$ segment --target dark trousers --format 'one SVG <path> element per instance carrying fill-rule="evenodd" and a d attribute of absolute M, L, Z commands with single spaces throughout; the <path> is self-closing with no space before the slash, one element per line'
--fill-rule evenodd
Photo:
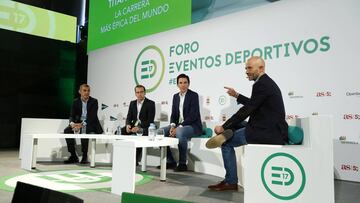
<path fill-rule="evenodd" d="M 64 140 L 66 140 L 68 151 L 71 155 L 72 156 L 78 156 L 76 155 L 75 146 L 76 142 L 75 139 L 71 138 L 67 138 Z M 89 139 L 81 139 L 81 145 L 82 149 L 83 157 L 87 157 L 88 147 Z M 69 126 L 64 130 L 64 134 L 73 134 L 73 131 L 71 127 Z"/>
<path fill-rule="evenodd" d="M 142 148 L 136 148 L 136 162 L 140 162 L 142 157 Z M 132 135 L 132 133 L 127 133 L 126 131 L 126 127 L 122 127 L 124 128 L 121 128 L 121 135 Z M 144 128 L 144 132 L 143 136 L 147 136 L 147 129 L 145 130 Z"/>

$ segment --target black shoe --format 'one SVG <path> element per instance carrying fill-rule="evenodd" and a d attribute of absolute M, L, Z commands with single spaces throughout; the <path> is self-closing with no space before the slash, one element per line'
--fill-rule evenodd
<path fill-rule="evenodd" d="M 79 162 L 79 160 L 77 156 L 70 156 L 66 161 L 65 159 L 64 164 L 68 164 L 77 163 Z"/>
<path fill-rule="evenodd" d="M 227 129 L 222 133 L 215 136 L 209 139 L 206 143 L 206 147 L 210 149 L 217 148 L 217 147 L 221 147 L 222 144 L 228 140 L 233 136 L 233 131 L 229 129 Z"/>
<path fill-rule="evenodd" d="M 166 169 L 175 169 L 177 164 L 175 162 L 173 163 L 166 163 Z M 161 169 L 161 166 L 158 166 L 155 168 L 160 169 Z"/>
<path fill-rule="evenodd" d="M 89 162 L 86 156 L 83 156 L 81 162 L 79 163 L 84 164 L 88 164 Z"/>
<path fill-rule="evenodd" d="M 180 164 L 173 170 L 176 172 L 183 172 L 188 170 L 187 165 L 185 164 Z"/>

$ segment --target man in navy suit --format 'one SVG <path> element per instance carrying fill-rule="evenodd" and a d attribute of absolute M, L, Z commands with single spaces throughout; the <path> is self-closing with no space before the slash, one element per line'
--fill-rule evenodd
<path fill-rule="evenodd" d="M 214 130 L 217 135 L 209 140 L 205 145 L 209 148 L 221 147 L 224 165 L 226 172 L 225 179 L 216 185 L 209 185 L 209 189 L 218 191 L 229 190 L 238 190 L 238 182 L 236 162 L 236 158 L 234 148 L 248 143 L 259 144 L 271 144 L 282 145 L 286 143 L 288 139 L 288 126 L 285 120 L 285 110 L 281 92 L 277 85 L 265 72 L 265 63 L 262 58 L 256 56 L 249 58 L 246 64 L 246 73 L 249 80 L 255 81 L 252 89 L 252 93 L 250 99 L 236 92 L 233 88 L 226 87 L 228 94 L 236 98 L 238 103 L 243 105 L 238 111 L 221 126 L 216 126 Z M 248 124 L 243 128 L 238 129 L 238 125 L 247 118 L 249 117 Z"/>
<path fill-rule="evenodd" d="M 126 126 L 121 129 L 121 135 L 128 135 L 135 134 L 141 127 L 143 130 L 143 135 L 148 135 L 148 130 L 150 123 L 154 123 L 155 111 L 155 102 L 145 97 L 146 93 L 146 88 L 142 85 L 138 85 L 134 87 L 135 95 L 137 99 L 130 102 L 130 104 L 126 120 Z M 142 148 L 136 148 L 136 164 L 137 166 L 139 161 L 140 163 L 141 157 Z"/>
<path fill-rule="evenodd" d="M 177 85 L 179 89 L 179 93 L 174 94 L 172 104 L 172 111 L 170 121 L 171 125 L 164 128 L 165 136 L 175 137 L 179 139 L 178 149 L 179 151 L 179 162 L 178 166 L 172 155 L 171 151 L 169 147 L 167 149 L 167 168 L 172 168 L 176 171 L 187 171 L 187 151 L 188 141 L 192 136 L 196 135 L 200 135 L 202 132 L 202 125 L 200 116 L 199 101 L 199 97 L 197 93 L 189 89 L 190 81 L 189 77 L 184 74 L 180 74 L 177 78 Z"/>
<path fill-rule="evenodd" d="M 64 131 L 65 134 L 72 134 L 75 129 L 80 129 L 86 124 L 86 134 L 101 134 L 103 131 L 97 116 L 98 108 L 98 103 L 97 99 L 90 97 L 90 86 L 86 84 L 82 84 L 79 89 L 80 97 L 74 100 L 71 111 L 70 117 L 69 119 L 70 123 L 68 127 Z M 79 160 L 76 154 L 75 149 L 75 139 L 69 138 L 66 139 L 68 150 L 71 155 L 64 163 L 68 164 L 71 163 L 77 163 Z M 81 139 L 82 150 L 83 154 L 82 158 L 81 163 L 84 164 L 88 163 L 87 157 L 88 147 L 88 139 Z"/>

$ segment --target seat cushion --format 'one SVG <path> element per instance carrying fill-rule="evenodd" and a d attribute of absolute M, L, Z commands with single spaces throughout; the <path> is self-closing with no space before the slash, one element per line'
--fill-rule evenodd
<path fill-rule="evenodd" d="M 288 144 L 291 145 L 298 145 L 302 144 L 302 143 L 304 136 L 303 130 L 299 127 L 295 126 L 289 126 L 288 129 L 288 141 L 289 139 Z"/>
<path fill-rule="evenodd" d="M 213 133 L 212 129 L 210 128 L 205 128 L 207 127 L 203 128 L 202 134 L 200 135 L 193 136 L 193 138 L 211 138 Z"/>

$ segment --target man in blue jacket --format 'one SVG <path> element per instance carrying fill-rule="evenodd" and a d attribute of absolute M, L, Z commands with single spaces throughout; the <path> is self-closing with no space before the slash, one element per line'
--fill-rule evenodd
<path fill-rule="evenodd" d="M 226 87 L 228 94 L 236 98 L 238 103 L 243 104 L 243 106 L 229 119 L 221 126 L 216 126 L 214 130 L 217 135 L 209 140 L 205 145 L 209 148 L 221 147 L 224 165 L 226 173 L 225 179 L 218 184 L 208 186 L 209 189 L 218 191 L 229 190 L 238 190 L 238 182 L 236 162 L 236 158 L 234 148 L 248 143 L 257 144 L 273 144 L 282 145 L 286 143 L 288 139 L 288 126 L 285 120 L 285 110 L 281 92 L 277 85 L 265 72 L 265 63 L 263 59 L 257 56 L 253 56 L 247 61 L 245 69 L 249 80 L 255 81 L 252 89 L 252 93 L 250 99 L 236 92 L 233 88 Z M 239 124 L 244 121 L 248 117 L 250 117 L 246 127 L 238 128 Z"/>
<path fill-rule="evenodd" d="M 199 102 L 199 97 L 197 93 L 189 89 L 190 81 L 189 77 L 184 74 L 180 74 L 177 78 L 177 85 L 179 89 L 179 93 L 174 94 L 172 104 L 172 111 L 170 121 L 171 125 L 164 128 L 165 136 L 175 137 L 179 139 L 178 149 L 179 151 L 179 162 L 178 166 L 172 155 L 171 151 L 169 147 L 167 149 L 167 168 L 172 168 L 176 171 L 187 171 L 187 143 L 188 139 L 195 135 L 200 135 L 202 132 L 202 127 L 200 115 Z"/>

